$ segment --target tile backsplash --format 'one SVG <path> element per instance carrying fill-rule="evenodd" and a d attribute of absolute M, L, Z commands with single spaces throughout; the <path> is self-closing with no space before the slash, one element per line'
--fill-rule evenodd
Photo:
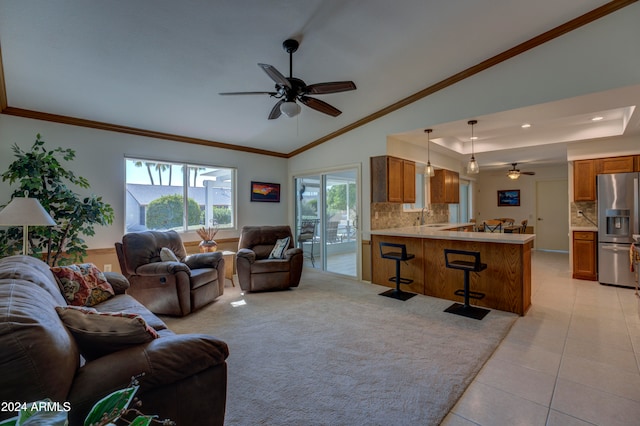
<path fill-rule="evenodd" d="M 596 201 L 584 201 L 580 202 L 570 202 L 571 214 L 571 227 L 597 227 L 598 216 L 597 205 Z M 583 217 L 579 217 L 577 212 L 580 210 L 583 212 Z"/>
<path fill-rule="evenodd" d="M 411 211 L 403 211 L 403 204 L 397 203 L 371 203 L 371 230 L 379 229 L 394 228 L 409 226 L 416 226 L 420 224 L 421 210 Z M 449 221 L 449 208 L 448 204 L 432 204 L 428 215 L 425 210 L 424 223 L 445 223 Z"/>

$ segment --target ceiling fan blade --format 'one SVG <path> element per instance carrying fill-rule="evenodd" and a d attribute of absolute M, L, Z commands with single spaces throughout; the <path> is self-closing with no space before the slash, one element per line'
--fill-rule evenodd
<path fill-rule="evenodd" d="M 286 100 L 282 99 L 275 104 L 270 113 L 268 117 L 269 120 L 276 119 L 280 117 L 281 113 L 280 107 L 283 102 Z"/>
<path fill-rule="evenodd" d="M 265 72 L 276 84 L 284 86 L 288 88 L 292 87 L 290 82 L 274 67 L 272 65 L 266 64 L 258 63 L 258 66 L 262 68 Z"/>
<path fill-rule="evenodd" d="M 323 101 L 313 98 L 305 96 L 300 96 L 299 99 L 303 104 L 313 109 L 331 116 L 335 117 L 341 114 L 341 111 L 327 103 Z"/>
<path fill-rule="evenodd" d="M 252 95 L 267 94 L 271 96 L 273 96 L 277 95 L 277 92 L 273 92 L 255 91 L 251 91 L 247 92 L 222 92 L 218 94 L 221 95 L 225 96 L 232 95 Z"/>
<path fill-rule="evenodd" d="M 537 173 L 533 172 L 520 172 L 520 174 L 527 175 L 534 175 Z"/>
<path fill-rule="evenodd" d="M 311 84 L 306 87 L 306 93 L 311 94 L 326 94 L 343 92 L 347 91 L 356 90 L 356 84 L 352 81 L 338 81 L 334 82 L 330 82 Z"/>

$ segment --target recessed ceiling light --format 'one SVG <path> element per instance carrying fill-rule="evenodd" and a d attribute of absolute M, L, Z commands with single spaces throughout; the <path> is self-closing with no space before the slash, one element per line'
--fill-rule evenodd
<path fill-rule="evenodd" d="M 469 139 L 471 140 L 476 140 L 479 138 L 476 136 L 474 136 Z"/>
<path fill-rule="evenodd" d="M 531 124 L 527 123 L 525 123 L 520 126 L 523 128 L 530 128 L 531 126 Z"/>
<path fill-rule="evenodd" d="M 595 121 L 599 121 L 604 119 L 605 118 L 601 116 L 598 116 L 594 117 L 590 120 Z"/>

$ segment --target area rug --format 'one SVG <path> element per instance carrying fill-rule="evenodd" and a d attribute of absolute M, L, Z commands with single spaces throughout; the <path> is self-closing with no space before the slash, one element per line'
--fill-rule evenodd
<path fill-rule="evenodd" d="M 436 425 L 440 423 L 499 344 L 517 318 L 515 314 L 493 310 L 481 321 L 442 312 L 453 302 L 420 295 L 405 302 L 377 295 L 388 288 L 306 268 L 299 287 L 287 291 L 242 294 L 238 287 L 226 287 L 224 294 L 212 304 L 184 318 L 163 318 L 171 329 L 178 333 L 198 332 L 212 334 L 229 344 L 226 425 Z"/>

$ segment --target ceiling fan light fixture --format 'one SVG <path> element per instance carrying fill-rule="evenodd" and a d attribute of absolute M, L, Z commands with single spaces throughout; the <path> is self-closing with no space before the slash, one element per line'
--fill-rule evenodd
<path fill-rule="evenodd" d="M 467 165 L 467 173 L 470 174 L 478 174 L 479 172 L 479 166 L 476 160 L 475 161 L 474 150 L 474 145 L 473 141 L 477 138 L 475 138 L 473 133 L 474 125 L 477 124 L 477 120 L 471 120 L 467 122 L 469 123 L 467 124 L 471 125 L 471 139 L 472 155 Z"/>
<path fill-rule="evenodd" d="M 288 102 L 283 102 L 280 106 L 280 111 L 286 116 L 291 118 L 296 116 L 300 113 L 301 109 L 301 108 L 296 102 L 292 101 L 286 101 Z"/>
<path fill-rule="evenodd" d="M 507 175 L 510 179 L 515 180 L 519 178 L 520 176 L 520 172 L 517 170 L 509 170 Z"/>

